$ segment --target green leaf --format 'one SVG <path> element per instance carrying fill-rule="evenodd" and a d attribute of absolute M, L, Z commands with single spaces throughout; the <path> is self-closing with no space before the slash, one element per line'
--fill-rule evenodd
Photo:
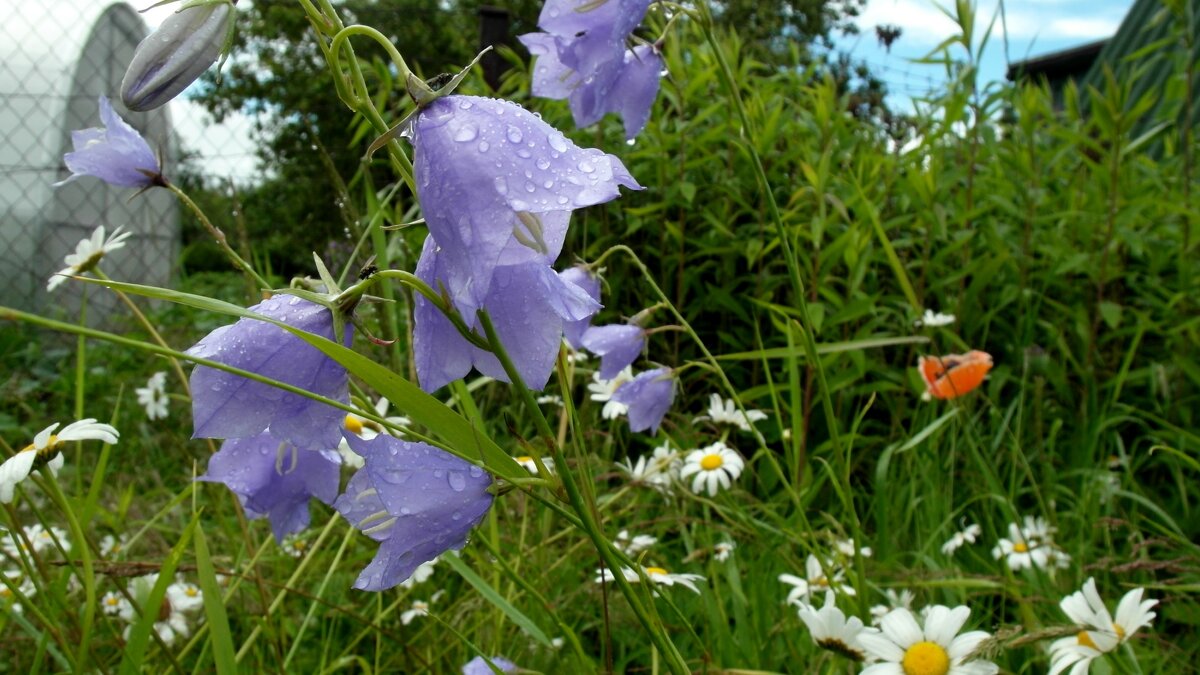
<path fill-rule="evenodd" d="M 1117 328 L 1120 324 L 1122 312 L 1122 307 L 1119 305 L 1110 301 L 1104 301 L 1098 304 L 1098 310 L 1105 324 L 1111 329 Z"/>
<path fill-rule="evenodd" d="M 480 593 L 487 600 L 503 612 L 508 618 L 525 631 L 528 635 L 547 647 L 551 647 L 551 641 L 536 624 L 498 593 L 488 582 L 478 575 L 458 556 L 452 553 L 447 553 L 439 559 L 451 567 Z"/>
<path fill-rule="evenodd" d="M 233 643 L 221 591 L 217 583 L 202 526 L 197 525 L 194 536 L 198 578 L 211 638 L 215 669 L 219 675 L 238 673 Z"/>

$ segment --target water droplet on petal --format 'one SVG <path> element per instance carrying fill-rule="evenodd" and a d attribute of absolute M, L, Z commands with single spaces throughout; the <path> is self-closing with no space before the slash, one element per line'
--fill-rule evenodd
<path fill-rule="evenodd" d="M 536 162 L 537 168 L 541 170 L 545 170 L 549 168 L 550 162 L 544 158 L 539 158 Z"/>
<path fill-rule="evenodd" d="M 479 144 L 478 149 L 480 153 L 485 153 L 490 149 L 490 144 L 486 141 L 481 141 Z"/>
<path fill-rule="evenodd" d="M 591 173 L 595 171 L 595 167 L 590 161 L 584 160 L 579 162 L 578 167 L 579 170 L 585 173 Z"/>
<path fill-rule="evenodd" d="M 548 142 L 553 149 L 559 152 L 565 152 L 569 149 L 567 143 L 560 131 L 549 135 L 548 138 Z"/>
<path fill-rule="evenodd" d="M 468 142 L 474 140 L 478 134 L 477 128 L 473 125 L 465 124 L 458 129 L 453 137 L 456 142 Z"/>
<path fill-rule="evenodd" d="M 508 190 L 506 180 L 502 177 L 498 176 L 494 178 L 494 185 L 497 192 L 502 195 L 506 194 Z"/>
<path fill-rule="evenodd" d="M 534 184 L 531 182 L 526 182 L 525 184 L 525 188 L 527 192 L 531 193 L 535 192 L 536 188 Z"/>
<path fill-rule="evenodd" d="M 510 143 L 520 143 L 523 137 L 521 130 L 514 126 L 509 126 L 507 129 L 506 136 Z"/>
<path fill-rule="evenodd" d="M 460 471 L 453 471 L 449 473 L 448 480 L 449 485 L 454 491 L 459 492 L 463 491 L 466 486 L 466 476 Z"/>

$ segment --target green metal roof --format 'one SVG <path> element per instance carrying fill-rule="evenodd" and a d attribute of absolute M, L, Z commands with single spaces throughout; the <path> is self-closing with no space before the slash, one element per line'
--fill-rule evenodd
<path fill-rule="evenodd" d="M 1155 124 L 1165 121 L 1182 122 L 1182 96 L 1164 102 L 1163 97 L 1173 78 L 1182 77 L 1181 40 L 1190 31 L 1192 46 L 1191 60 L 1194 64 L 1200 56 L 1200 37 L 1197 20 L 1200 15 L 1200 0 L 1176 0 L 1185 16 L 1181 17 L 1171 11 L 1164 0 L 1136 0 L 1116 32 L 1099 53 L 1094 64 L 1080 80 L 1081 102 L 1086 104 L 1087 94 L 1086 87 L 1090 85 L 1103 92 L 1105 85 L 1104 69 L 1106 65 L 1112 69 L 1119 81 L 1136 76 L 1136 81 L 1132 82 L 1130 103 L 1153 91 L 1156 98 L 1153 108 L 1134 126 L 1133 133 L 1135 137 Z M 1200 94 L 1200 65 L 1193 71 L 1192 88 L 1194 95 Z M 1192 125 L 1200 121 L 1200 110 L 1193 110 Z M 1191 27 L 1185 27 L 1182 22 L 1189 22 Z"/>

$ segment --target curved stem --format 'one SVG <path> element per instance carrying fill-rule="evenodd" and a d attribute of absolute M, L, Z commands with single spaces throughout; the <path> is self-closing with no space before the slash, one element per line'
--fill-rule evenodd
<path fill-rule="evenodd" d="M 480 309 L 478 317 L 493 351 L 512 383 L 512 387 L 532 415 L 539 434 L 552 454 L 571 504 L 581 520 L 585 533 L 589 536 L 602 560 L 613 572 L 613 578 L 626 597 L 635 615 L 649 634 L 655 646 L 663 652 L 672 671 L 678 675 L 687 675 L 691 672 L 676 647 L 643 605 L 634 588 L 621 572 L 622 562 L 617 556 L 609 539 L 603 533 L 592 510 L 586 502 L 560 448 L 555 442 L 555 434 L 542 412 L 531 392 L 525 385 L 503 346 L 487 313 Z"/>
<path fill-rule="evenodd" d="M 192 199 L 178 187 L 168 183 L 165 187 L 173 193 L 183 204 L 189 208 L 198 219 L 203 227 L 211 234 L 218 245 L 234 264 L 238 268 L 256 283 L 260 289 L 268 289 L 272 287 L 255 271 L 251 265 L 241 258 L 230 246 L 224 233 L 211 222 L 206 215 Z"/>
<path fill-rule="evenodd" d="M 382 46 L 397 67 L 399 81 L 406 81 L 412 73 L 401 54 L 390 41 L 380 32 L 376 29 L 368 26 L 355 24 L 341 29 L 333 38 L 330 44 L 331 64 L 336 72 L 340 72 L 340 52 L 350 37 L 356 35 L 362 35 L 372 39 Z"/>

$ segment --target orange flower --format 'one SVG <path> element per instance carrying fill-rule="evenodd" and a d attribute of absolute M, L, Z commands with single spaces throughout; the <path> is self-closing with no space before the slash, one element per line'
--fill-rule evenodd
<path fill-rule="evenodd" d="M 982 351 L 974 350 L 964 355 L 954 354 L 942 356 L 920 356 L 918 364 L 918 368 L 925 383 L 927 396 L 938 399 L 952 399 L 966 394 L 975 389 L 981 384 L 993 365 L 992 355 Z"/>

